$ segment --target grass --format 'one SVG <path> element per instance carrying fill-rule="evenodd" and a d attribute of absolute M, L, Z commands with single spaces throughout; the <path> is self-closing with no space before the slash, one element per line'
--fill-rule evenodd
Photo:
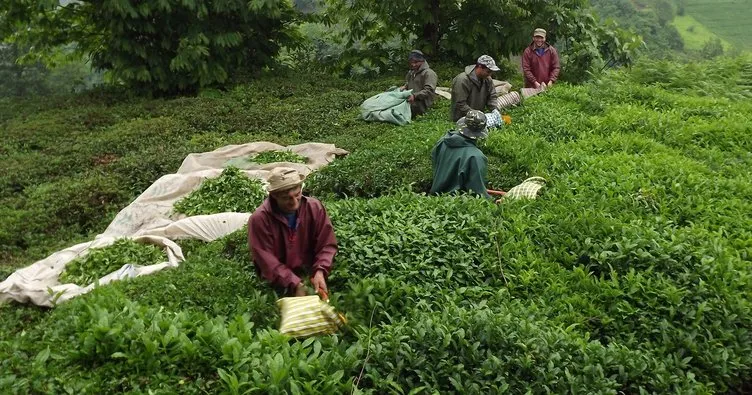
<path fill-rule="evenodd" d="M 676 16 L 672 22 L 681 35 L 684 41 L 685 49 L 696 50 L 701 50 L 708 40 L 719 37 L 688 13 L 682 16 Z M 727 51 L 733 46 L 727 41 L 722 39 L 721 41 L 725 51 Z"/>
<path fill-rule="evenodd" d="M 357 106 L 363 99 L 392 85 L 399 76 L 353 81 L 321 76 L 277 74 L 207 97 L 148 100 L 84 95 L 58 100 L 0 101 L 0 121 L 8 137 L 0 143 L 11 170 L 0 174 L 0 183 L 16 191 L 1 195 L 0 235 L 5 255 L 16 265 L 25 264 L 50 251 L 100 231 L 116 211 L 162 174 L 176 170 L 185 153 L 210 150 L 226 144 L 262 140 L 286 144 L 308 141 L 332 142 L 353 152 L 320 171 L 308 182 L 307 192 L 322 199 L 332 220 L 340 247 L 329 282 L 331 303 L 347 316 L 349 325 L 336 335 L 297 341 L 279 335 L 275 292 L 258 278 L 250 263 L 245 229 L 213 242 L 179 241 L 186 259 L 178 268 L 102 287 L 50 310 L 12 304 L 0 305 L 0 393 L 100 393 L 108 391 L 170 393 L 239 393 L 253 389 L 262 393 L 402 393 L 410 390 L 449 393 L 597 393 L 745 393 L 752 382 L 752 224 L 746 219 L 752 208 L 752 163 L 749 121 L 752 111 L 746 77 L 749 57 L 680 64 L 646 60 L 629 70 L 609 72 L 602 80 L 579 86 L 561 84 L 509 111 L 514 123 L 491 134 L 481 147 L 488 156 L 490 186 L 504 190 L 535 174 L 549 180 L 540 199 L 496 204 L 471 197 L 424 196 L 431 179 L 429 154 L 434 142 L 449 129 L 447 100 L 439 100 L 432 112 L 405 127 L 359 122 Z M 217 189 L 216 201 L 246 199 Z M 211 194 L 202 198 L 209 211 L 215 206 Z M 445 83 L 452 73 L 440 73 Z"/>
<path fill-rule="evenodd" d="M 749 22 L 752 18 L 752 0 L 718 0 L 714 1 L 706 0 L 686 0 L 686 13 L 690 15 L 722 39 L 732 44 L 737 48 L 748 51 L 752 50 L 752 44 L 748 38 L 752 35 L 752 26 Z"/>

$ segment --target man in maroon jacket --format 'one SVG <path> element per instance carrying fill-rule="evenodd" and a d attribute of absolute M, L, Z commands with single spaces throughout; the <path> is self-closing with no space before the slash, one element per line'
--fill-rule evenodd
<path fill-rule="evenodd" d="M 311 274 L 311 285 L 317 293 L 321 291 L 328 293 L 326 279 L 333 265 L 333 260 L 337 250 L 337 243 L 331 222 L 322 203 L 316 199 L 302 195 L 303 176 L 294 169 L 281 167 L 272 170 L 268 179 L 269 185 L 267 189 L 270 195 L 255 211 L 251 216 L 248 223 L 248 240 L 253 261 L 263 278 L 275 286 L 284 289 L 295 296 L 304 296 L 308 293 L 299 275 Z"/>
<path fill-rule="evenodd" d="M 533 34 L 533 41 L 524 51 L 522 57 L 522 67 L 524 78 L 524 88 L 537 88 L 535 89 L 550 87 L 558 78 L 560 70 L 559 57 L 556 48 L 546 42 L 546 31 L 540 28 L 536 28 Z"/>

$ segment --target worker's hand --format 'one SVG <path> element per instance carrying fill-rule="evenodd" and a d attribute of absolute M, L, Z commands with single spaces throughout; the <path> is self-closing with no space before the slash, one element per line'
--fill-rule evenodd
<path fill-rule="evenodd" d="M 553 86 L 553 81 L 549 81 L 548 84 L 548 86 L 549 88 Z"/>
<path fill-rule="evenodd" d="M 294 296 L 298 297 L 303 296 L 307 296 L 307 292 L 305 288 L 305 286 L 302 281 L 301 284 L 300 282 L 296 287 L 294 292 Z"/>
<path fill-rule="evenodd" d="M 320 290 L 327 294 L 328 294 L 328 290 L 326 282 L 324 277 L 324 273 L 322 270 L 318 270 L 311 279 L 311 285 L 313 286 L 315 293 L 319 293 Z"/>
<path fill-rule="evenodd" d="M 534 83 L 534 87 L 537 89 L 540 89 L 541 88 L 541 84 L 539 82 L 535 81 Z"/>
<path fill-rule="evenodd" d="M 415 99 L 414 95 L 410 95 L 407 99 L 408 102 L 412 104 L 413 103 Z"/>

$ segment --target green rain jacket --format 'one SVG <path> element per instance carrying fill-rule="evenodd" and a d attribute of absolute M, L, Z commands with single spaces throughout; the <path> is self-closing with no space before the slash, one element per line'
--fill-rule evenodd
<path fill-rule="evenodd" d="M 491 199 L 486 187 L 487 167 L 488 159 L 476 145 L 476 141 L 466 137 L 455 131 L 450 131 L 437 142 L 432 151 L 433 181 L 431 194 L 459 191 L 468 191 L 486 198 Z"/>
<path fill-rule="evenodd" d="M 408 90 L 412 90 L 415 99 L 411 106 L 412 116 L 424 114 L 432 105 L 436 95 L 435 91 L 437 84 L 437 74 L 429 67 L 428 62 L 424 61 L 420 68 L 417 71 L 409 70 L 406 76 L 406 86 Z"/>

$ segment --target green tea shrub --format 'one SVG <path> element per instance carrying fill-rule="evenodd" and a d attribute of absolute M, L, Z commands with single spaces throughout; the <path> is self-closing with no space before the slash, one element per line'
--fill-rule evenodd
<path fill-rule="evenodd" d="M 27 194 L 27 200 L 23 208 L 40 215 L 36 226 L 45 230 L 53 230 L 57 227 L 62 226 L 76 227 L 81 230 L 95 229 L 106 219 L 102 214 L 111 214 L 128 201 L 128 194 L 123 191 L 122 181 L 115 177 L 108 176 L 101 172 L 94 172 L 76 177 L 65 178 L 51 183 L 41 184 Z"/>
<path fill-rule="evenodd" d="M 88 254 L 67 264 L 59 279 L 59 283 L 72 283 L 84 286 L 92 283 L 127 264 L 139 265 L 144 266 L 159 263 L 165 260 L 164 252 L 159 247 L 148 244 L 139 243 L 130 239 L 119 239 L 109 246 L 90 250 Z"/>
<path fill-rule="evenodd" d="M 373 386 L 377 392 L 388 392 L 400 388 L 423 388 L 427 390 L 479 393 L 523 390 L 531 392 L 567 392 L 658 391 L 706 391 L 706 387 L 694 380 L 690 375 L 681 377 L 666 369 L 662 362 L 648 354 L 633 351 L 617 346 L 604 346 L 529 316 L 525 307 L 512 302 L 509 307 L 493 310 L 483 305 L 468 309 L 449 306 L 439 311 L 422 312 L 373 334 L 372 356 L 366 366 L 365 387 Z"/>
<path fill-rule="evenodd" d="M 335 161 L 312 175 L 307 183 L 307 189 L 312 195 L 321 197 L 331 195 L 342 197 L 374 197 L 384 195 L 407 186 L 416 192 L 426 192 L 430 190 L 432 174 L 430 170 L 430 149 L 426 145 L 421 149 L 412 148 L 410 153 L 403 152 L 396 152 L 388 147 L 382 150 L 363 150 L 350 154 L 346 158 Z M 375 162 L 380 165 L 374 166 Z"/>
<path fill-rule="evenodd" d="M 398 132 L 379 136 L 345 158 L 336 160 L 312 175 L 307 182 L 307 188 L 313 196 L 361 197 L 374 197 L 384 195 L 407 187 L 416 192 L 426 192 L 430 190 L 432 175 L 430 153 L 434 145 L 443 134 L 451 128 L 449 123 L 431 119 L 427 126 L 421 127 L 410 125 L 402 127 Z M 440 114 L 433 114 L 432 117 L 439 118 Z"/>
<path fill-rule="evenodd" d="M 4 281 L 8 277 L 17 269 L 9 265 L 0 265 L 0 282 Z"/>
<path fill-rule="evenodd" d="M 340 248 L 329 281 L 331 303 L 350 323 L 337 334 L 300 342 L 279 335 L 275 291 L 254 271 L 244 228 L 213 242 L 180 240 L 186 260 L 177 268 L 99 288 L 50 310 L 0 305 L 0 393 L 184 392 L 189 393 L 243 392 L 252 388 L 293 392 L 449 392 L 502 392 L 744 393 L 752 375 L 752 278 L 749 271 L 752 253 L 750 152 L 748 121 L 752 106 L 742 99 L 744 64 L 736 57 L 693 65 L 644 63 L 632 71 L 607 71 L 602 81 L 578 86 L 561 84 L 509 111 L 514 123 L 493 131 L 480 147 L 489 158 L 489 185 L 505 190 L 530 176 L 544 176 L 548 182 L 537 199 L 494 203 L 466 196 L 422 196 L 431 183 L 430 149 L 452 125 L 446 118 L 449 102 L 439 98 L 431 112 L 402 127 L 360 121 L 357 107 L 363 99 L 400 82 L 403 74 L 371 80 L 344 80 L 322 76 L 268 75 L 225 92 L 205 92 L 198 97 L 166 100 L 124 99 L 91 93 L 69 102 L 0 102 L 0 123 L 12 132 L 0 144 L 14 175 L 0 174 L 0 182 L 15 189 L 0 192 L 0 247 L 12 266 L 83 240 L 161 174 L 174 172 L 185 154 L 263 139 L 286 145 L 309 141 L 333 143 L 352 152 L 309 177 L 310 192 L 322 198 L 334 224 Z M 246 195 L 212 192 L 199 203 L 210 212 L 249 205 Z M 92 198 L 112 194 L 111 205 Z M 156 144 L 162 127 L 166 144 Z M 117 153 L 106 158 L 108 145 Z"/>
<path fill-rule="evenodd" d="M 489 251 L 492 243 L 488 230 L 493 226 L 493 204 L 482 199 L 471 197 L 461 197 L 454 199 L 422 197 L 403 191 L 394 196 L 373 200 L 348 199 L 327 206 L 341 244 L 337 259 L 338 270 L 331 274 L 330 281 L 342 287 L 349 279 L 366 277 L 381 273 L 388 273 L 391 277 L 418 285 L 428 283 L 454 287 L 484 284 L 498 276 L 498 268 L 487 265 L 480 251 Z"/>
<path fill-rule="evenodd" d="M 96 290 L 89 297 L 93 303 L 87 307 L 77 301 L 64 305 L 52 314 L 57 317 L 75 312 L 65 323 L 56 328 L 55 335 L 56 340 L 67 339 L 65 347 L 53 347 L 53 353 L 69 360 L 77 372 L 67 378 L 66 388 L 106 389 L 115 388 L 125 391 L 142 391 L 152 388 L 172 388 L 183 387 L 190 391 L 217 391 L 224 387 L 229 391 L 240 388 L 312 388 L 339 392 L 350 389 L 355 367 L 361 348 L 338 340 L 336 336 L 294 342 L 274 331 L 256 328 L 249 315 L 237 315 L 231 318 L 211 317 L 199 312 L 171 312 L 161 307 L 143 305 L 126 299 L 112 288 Z M 49 391 L 61 388 L 61 384 L 53 380 L 41 380 L 32 386 Z"/>
<path fill-rule="evenodd" d="M 3 205 L 0 211 L 5 213 L 0 221 L 0 254 L 17 254 L 19 250 L 34 251 L 34 256 L 38 259 L 58 248 L 64 248 L 70 241 L 80 241 L 93 230 L 104 228 L 117 210 L 128 202 L 129 196 L 122 183 L 116 176 L 108 176 L 100 172 L 91 172 L 72 177 L 64 177 L 58 180 L 40 184 L 26 190 L 24 194 L 11 198 L 2 199 Z"/>
<path fill-rule="evenodd" d="M 178 268 L 139 278 L 138 281 L 130 281 L 114 284 L 113 287 L 120 289 L 125 295 L 153 306 L 160 306 L 177 311 L 194 311 L 230 317 L 236 314 L 249 314 L 255 324 L 265 328 L 272 326 L 278 321 L 278 312 L 274 304 L 276 296 L 273 289 L 266 284 L 256 273 L 251 260 L 247 244 L 247 229 L 241 229 L 221 239 L 208 243 L 197 240 L 181 240 L 180 244 L 186 259 Z"/>
<path fill-rule="evenodd" d="M 252 212 L 266 199 L 266 193 L 263 182 L 256 178 L 250 178 L 234 167 L 227 167 L 218 177 L 204 181 L 200 187 L 174 204 L 174 212 L 182 213 L 189 216 L 211 214 L 226 212 Z"/>
<path fill-rule="evenodd" d="M 726 97 L 731 99 L 742 100 L 749 97 L 749 92 L 741 82 L 740 77 L 745 67 L 749 62 L 749 55 L 743 54 L 735 57 L 722 57 L 709 61 L 680 63 L 667 60 L 654 60 L 643 58 L 636 64 L 632 72 L 622 74 L 616 77 L 638 84 L 659 86 L 665 90 L 700 96 Z"/>

